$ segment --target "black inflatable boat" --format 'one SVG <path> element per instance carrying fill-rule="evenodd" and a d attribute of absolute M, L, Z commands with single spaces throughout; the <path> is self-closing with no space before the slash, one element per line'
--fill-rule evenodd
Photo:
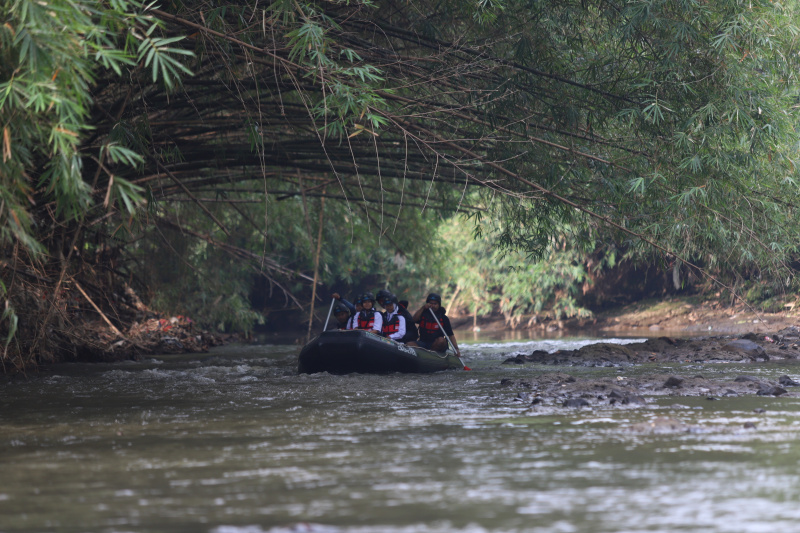
<path fill-rule="evenodd" d="M 461 369 L 465 367 L 450 349 L 444 354 L 417 347 L 408 346 L 365 330 L 336 330 L 323 332 L 304 346 L 299 355 L 298 373 L 309 373 L 328 372 L 334 374 L 361 373 L 373 373 L 382 374 L 395 372 L 414 373 L 427 373 L 450 369 Z"/>

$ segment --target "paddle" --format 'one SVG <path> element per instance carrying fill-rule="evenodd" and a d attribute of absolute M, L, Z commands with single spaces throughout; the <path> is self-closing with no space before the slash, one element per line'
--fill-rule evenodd
<path fill-rule="evenodd" d="M 458 352 L 455 348 L 448 336 L 444 330 L 436 315 L 432 309 L 428 308 L 442 332 L 448 343 L 451 349 L 457 354 Z M 465 365 L 463 361 L 460 356 L 456 355 L 457 358 L 462 365 L 464 370 L 470 371 L 472 369 Z"/>
<path fill-rule="evenodd" d="M 330 306 L 323 331 L 327 331 L 327 328 L 328 324 L 336 299 L 332 299 L 331 306 Z"/>

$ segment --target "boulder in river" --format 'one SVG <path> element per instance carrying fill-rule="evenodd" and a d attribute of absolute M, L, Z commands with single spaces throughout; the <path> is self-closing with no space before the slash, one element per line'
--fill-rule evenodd
<path fill-rule="evenodd" d="M 744 339 L 736 339 L 723 346 L 722 349 L 728 352 L 742 354 L 753 360 L 760 359 L 769 360 L 769 357 L 766 353 L 763 347 L 750 340 Z"/>
<path fill-rule="evenodd" d="M 628 347 L 624 345 L 609 343 L 598 343 L 584 346 L 577 351 L 577 355 L 580 359 L 595 361 L 608 361 L 613 363 L 634 361 L 635 357 L 635 353 Z"/>
<path fill-rule="evenodd" d="M 530 355 L 526 356 L 527 361 L 540 363 L 544 363 L 550 355 L 547 351 L 541 350 L 534 350 Z"/>
<path fill-rule="evenodd" d="M 683 379 L 675 376 L 670 376 L 666 381 L 664 384 L 664 387 L 671 388 L 676 388 L 681 387 L 684 381 Z"/>
<path fill-rule="evenodd" d="M 677 340 L 664 336 L 656 338 L 649 338 L 644 342 L 630 345 L 630 347 L 636 351 L 644 351 L 662 353 L 678 345 Z"/>
<path fill-rule="evenodd" d="M 564 407 L 577 408 L 590 406 L 590 403 L 586 400 L 582 398 L 575 398 L 571 399 L 568 399 L 563 402 L 562 406 Z"/>
<path fill-rule="evenodd" d="M 632 392 L 614 388 L 608 395 L 611 405 L 619 403 L 623 405 L 646 405 L 646 401 L 642 396 Z"/>
<path fill-rule="evenodd" d="M 786 389 L 767 383 L 760 383 L 758 392 L 757 390 L 757 395 L 762 396 L 779 396 L 787 393 Z"/>

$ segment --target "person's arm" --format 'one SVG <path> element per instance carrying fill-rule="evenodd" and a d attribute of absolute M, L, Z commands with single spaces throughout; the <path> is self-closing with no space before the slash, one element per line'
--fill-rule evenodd
<path fill-rule="evenodd" d="M 413 322 L 418 323 L 420 322 L 423 312 L 424 312 L 428 309 L 430 309 L 430 304 L 426 303 L 424 305 L 417 310 L 414 314 L 412 318 Z"/>
<path fill-rule="evenodd" d="M 383 319 L 382 315 L 380 313 L 376 312 L 375 311 L 372 329 L 378 333 L 378 334 L 382 334 Z"/>
<path fill-rule="evenodd" d="M 356 310 L 355 311 L 355 307 L 352 303 L 345 299 L 341 297 L 339 293 L 334 293 L 333 292 L 332 297 L 344 305 L 349 309 L 351 316 L 355 314 Z"/>
<path fill-rule="evenodd" d="M 413 321 L 411 313 L 406 309 L 402 309 L 400 313 L 405 319 L 406 323 L 406 329 L 408 337 L 407 341 L 416 341 L 418 338 L 418 329 L 416 325 Z"/>
<path fill-rule="evenodd" d="M 398 331 L 394 333 L 389 336 L 391 339 L 398 340 L 402 339 L 406 334 L 406 320 L 402 315 L 398 314 Z"/>
<path fill-rule="evenodd" d="M 453 337 L 454 335 L 449 317 L 443 315 L 440 320 L 441 326 L 444 334 L 449 337 Z"/>

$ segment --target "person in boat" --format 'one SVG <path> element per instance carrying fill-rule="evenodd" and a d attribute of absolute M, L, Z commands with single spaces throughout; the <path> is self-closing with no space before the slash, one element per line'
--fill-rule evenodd
<path fill-rule="evenodd" d="M 358 312 L 357 311 L 355 305 L 343 298 L 342 298 L 340 294 L 335 292 L 336 293 L 332 293 L 332 298 L 337 300 L 337 305 L 341 305 L 345 307 L 349 312 L 351 316 Z"/>
<path fill-rule="evenodd" d="M 399 301 L 395 295 L 392 295 L 393 301 L 398 313 L 404 317 L 406 321 L 406 336 L 399 342 L 407 343 L 418 340 L 419 336 L 418 328 L 414 322 L 411 314 L 407 309 L 408 301 Z M 405 305 L 402 304 L 405 302 Z"/>
<path fill-rule="evenodd" d="M 382 315 L 374 309 L 375 299 L 373 293 L 365 293 L 361 298 L 362 310 L 353 317 L 353 329 L 370 330 L 378 334 L 382 334 L 383 319 Z"/>
<path fill-rule="evenodd" d="M 441 305 L 441 296 L 435 293 L 430 293 L 427 298 L 425 304 L 415 312 L 412 318 L 415 323 L 419 324 L 419 339 L 414 345 L 435 351 L 442 352 L 446 351 L 448 347 L 447 337 L 449 339 L 458 356 L 460 357 L 460 351 L 449 319 L 446 315 L 446 311 Z"/>
<path fill-rule="evenodd" d="M 335 330 L 344 330 L 349 329 L 348 327 L 351 317 L 351 310 L 341 304 L 336 304 L 333 309 L 333 314 L 335 318 L 336 322 L 330 325 L 326 331 Z"/>
<path fill-rule="evenodd" d="M 399 342 L 407 342 L 407 322 L 404 316 L 398 312 L 399 310 L 395 302 L 396 297 L 392 294 L 384 295 L 380 303 L 384 307 L 382 332 L 384 336 Z"/>
<path fill-rule="evenodd" d="M 356 329 L 354 325 L 355 323 L 356 317 L 360 312 L 363 308 L 362 303 L 362 298 L 360 295 L 355 298 L 354 304 L 354 308 L 348 321 L 346 329 Z"/>
<path fill-rule="evenodd" d="M 376 294 L 376 302 L 381 305 L 387 296 L 390 297 L 394 295 L 389 290 L 385 289 L 380 289 Z"/>

